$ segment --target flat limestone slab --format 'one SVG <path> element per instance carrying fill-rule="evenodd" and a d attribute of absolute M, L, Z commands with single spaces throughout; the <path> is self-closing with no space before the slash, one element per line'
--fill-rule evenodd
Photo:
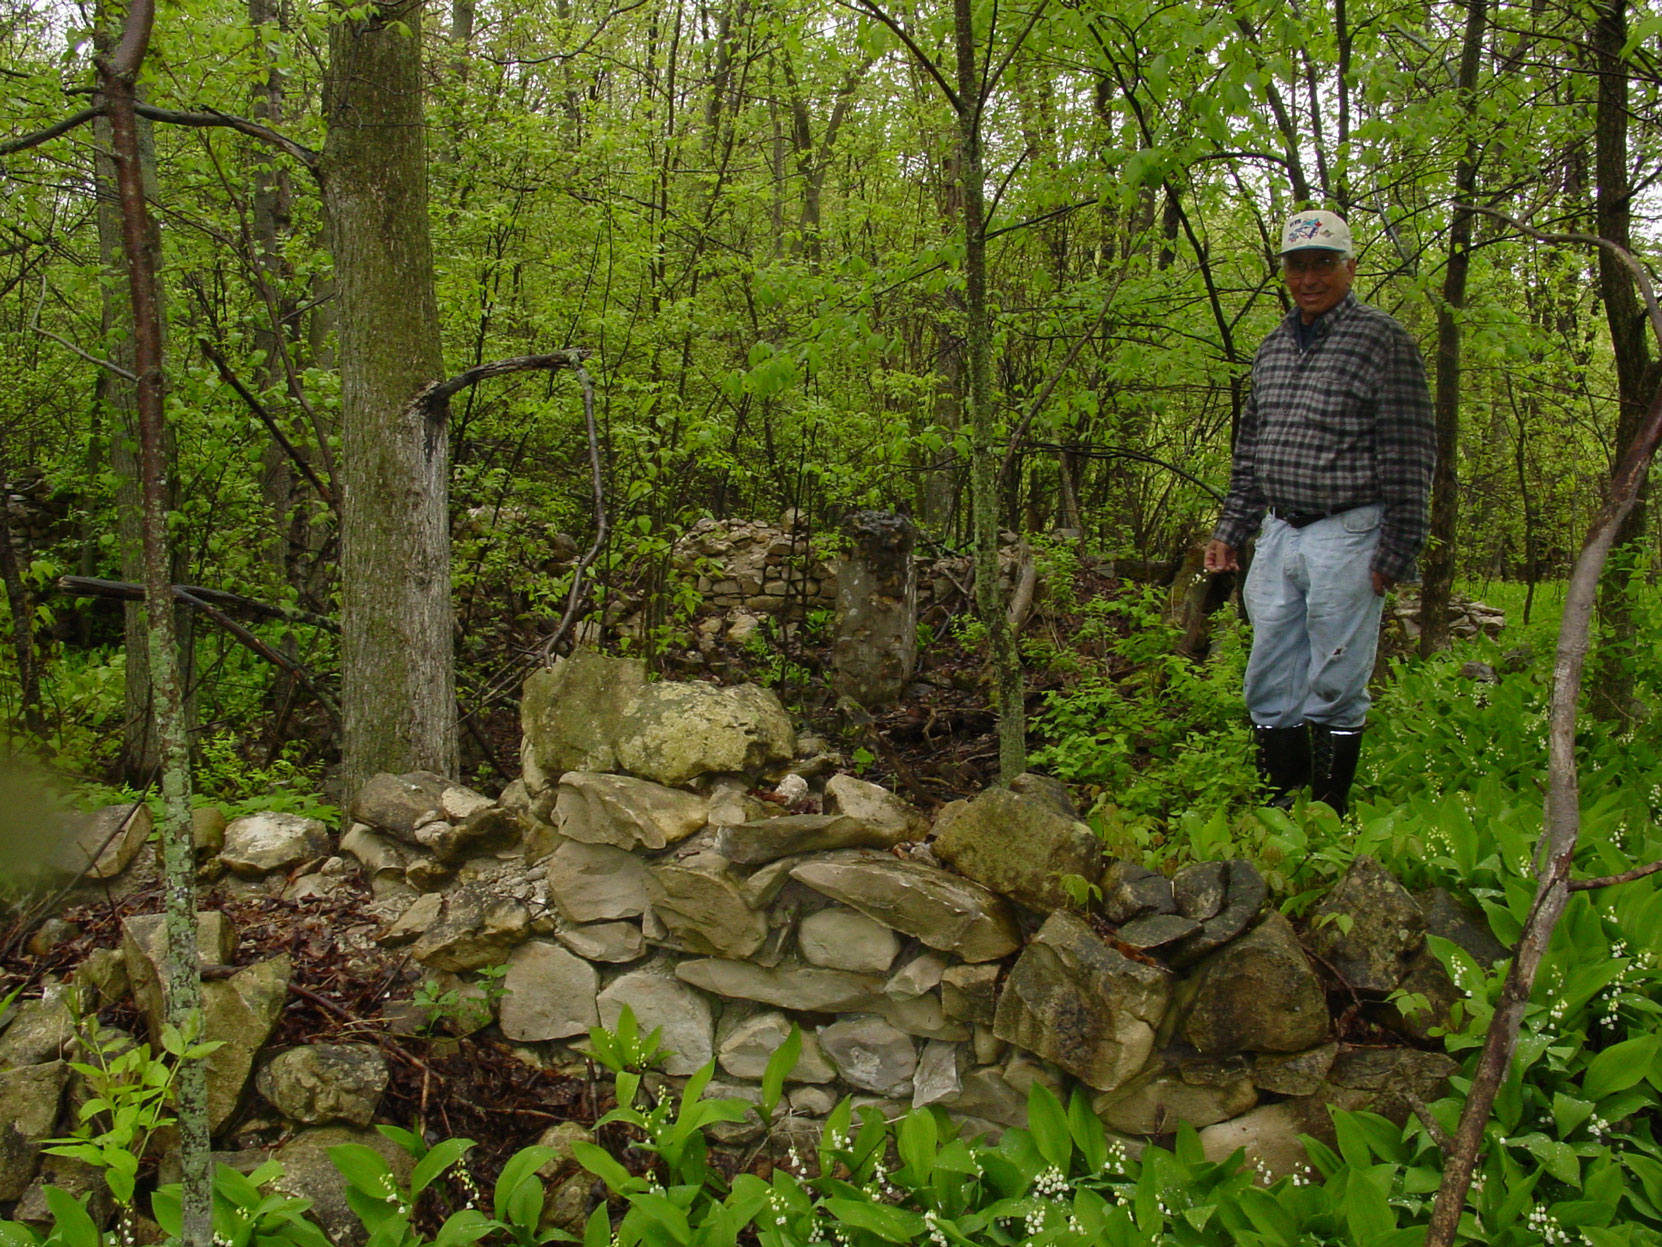
<path fill-rule="evenodd" d="M 855 851 L 809 859 L 793 869 L 793 878 L 875 920 L 969 962 L 992 961 L 1022 947 L 1013 909 L 1008 901 L 977 883 L 921 863 L 873 852 Z"/>

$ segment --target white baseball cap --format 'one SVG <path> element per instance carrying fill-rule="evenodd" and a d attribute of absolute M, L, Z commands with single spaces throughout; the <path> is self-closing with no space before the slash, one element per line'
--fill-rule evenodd
<path fill-rule="evenodd" d="M 1348 225 L 1343 218 L 1332 212 L 1311 210 L 1293 214 L 1286 221 L 1282 231 L 1282 244 L 1278 254 L 1285 255 L 1296 251 L 1316 249 L 1337 252 L 1346 257 L 1353 255 L 1352 235 Z"/>

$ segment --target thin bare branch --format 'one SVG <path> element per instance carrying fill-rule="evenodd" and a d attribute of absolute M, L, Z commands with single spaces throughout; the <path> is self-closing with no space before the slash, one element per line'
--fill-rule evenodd
<path fill-rule="evenodd" d="M 915 42 L 907 31 L 884 10 L 871 0 L 854 0 L 852 7 L 874 18 L 896 35 L 918 63 L 942 92 L 955 112 L 961 113 L 965 106 L 958 94 L 946 80 L 933 59 Z"/>
<path fill-rule="evenodd" d="M 1656 861 L 1615 875 L 1569 881 L 1568 888 L 1569 892 L 1588 891 L 1631 882 L 1662 871 L 1662 861 Z"/>
<path fill-rule="evenodd" d="M 84 360 L 110 372 L 130 383 L 136 383 L 138 379 L 134 373 L 120 365 L 90 354 L 72 342 L 47 329 L 40 325 L 39 319 L 45 300 L 46 278 L 43 273 L 41 281 L 41 296 L 37 303 L 29 325 L 32 331 L 57 343 Z"/>
<path fill-rule="evenodd" d="M 410 402 L 431 413 L 460 391 L 484 380 L 523 371 L 571 369 L 579 371 L 590 352 L 580 349 L 569 349 L 540 355 L 515 357 L 482 364 L 467 370 L 445 381 L 431 383 L 418 392 Z"/>
<path fill-rule="evenodd" d="M 246 388 L 214 346 L 205 339 L 199 339 L 199 345 L 224 382 L 241 398 L 252 413 L 261 421 L 295 467 L 313 487 L 321 499 L 332 509 L 337 509 L 337 502 L 333 493 L 317 475 L 311 465 L 284 433 L 276 420 L 253 393 Z"/>
<path fill-rule="evenodd" d="M 544 663 L 551 661 L 557 645 L 574 624 L 581 601 L 581 588 L 585 572 L 599 554 L 609 534 L 609 521 L 605 503 L 604 476 L 597 422 L 595 418 L 593 384 L 586 371 L 579 366 L 577 375 L 584 388 L 584 408 L 591 472 L 591 483 L 596 514 L 596 532 L 589 548 L 575 566 L 566 609 L 559 626 L 542 645 L 542 654 Z"/>
<path fill-rule="evenodd" d="M 135 103 L 135 111 L 141 116 L 153 121 L 189 127 L 207 128 L 216 127 L 229 128 L 272 145 L 297 160 L 315 174 L 319 157 L 319 153 L 269 127 L 250 120 L 211 109 L 198 113 L 191 113 L 159 108 L 142 102 Z"/>
<path fill-rule="evenodd" d="M 1493 218 L 1526 235 L 1540 241 L 1552 243 L 1566 243 L 1600 247 L 1611 252 L 1632 274 L 1644 300 L 1650 323 L 1659 346 L 1662 347 L 1662 309 L 1645 268 L 1632 253 L 1620 245 L 1596 235 L 1542 231 L 1495 209 L 1476 205 L 1457 203 L 1453 206 L 1459 210 L 1474 212 Z"/>
<path fill-rule="evenodd" d="M 71 131 L 102 114 L 102 104 L 82 110 L 46 128 L 0 143 L 0 157 L 38 146 Z"/>

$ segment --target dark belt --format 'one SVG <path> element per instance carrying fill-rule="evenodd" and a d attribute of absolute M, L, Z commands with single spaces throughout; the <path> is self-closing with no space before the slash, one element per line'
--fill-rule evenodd
<path fill-rule="evenodd" d="M 1271 506 L 1268 510 L 1269 515 L 1284 522 L 1294 529 L 1301 529 L 1323 519 L 1346 512 L 1364 504 L 1347 504 L 1333 508 L 1319 511 L 1297 511 Z"/>

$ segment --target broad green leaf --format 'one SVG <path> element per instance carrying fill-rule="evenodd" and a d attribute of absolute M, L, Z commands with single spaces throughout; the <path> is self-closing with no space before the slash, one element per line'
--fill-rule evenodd
<path fill-rule="evenodd" d="M 1596 1102 L 1606 1096 L 1632 1087 L 1645 1077 L 1657 1057 L 1662 1035 L 1652 1034 L 1618 1043 L 1601 1052 L 1591 1060 L 1582 1078 L 1582 1097 Z"/>
<path fill-rule="evenodd" d="M 1035 1081 L 1030 1090 L 1028 1100 L 1028 1127 L 1039 1153 L 1049 1164 L 1065 1174 L 1069 1172 L 1072 1153 L 1072 1140 L 1068 1118 L 1056 1096 L 1041 1082 Z"/>
<path fill-rule="evenodd" d="M 889 1242 L 910 1245 L 924 1233 L 924 1220 L 917 1214 L 892 1206 L 845 1198 L 827 1198 L 824 1206 L 839 1220 L 857 1229 L 866 1230 Z"/>
<path fill-rule="evenodd" d="M 410 1190 L 412 1197 L 420 1194 L 434 1181 L 460 1160 L 474 1144 L 472 1140 L 463 1138 L 448 1138 L 435 1145 L 415 1166 L 410 1179 Z"/>
<path fill-rule="evenodd" d="M 1068 1122 L 1071 1139 L 1080 1156 L 1087 1174 L 1098 1174 L 1105 1168 L 1108 1152 L 1106 1133 L 1102 1121 L 1092 1109 L 1088 1097 L 1080 1090 L 1076 1089 L 1070 1099 L 1068 1111 Z"/>
<path fill-rule="evenodd" d="M 785 1041 L 771 1054 L 764 1071 L 762 1081 L 762 1115 L 764 1121 L 771 1121 L 774 1109 L 780 1099 L 786 1078 L 796 1065 L 801 1053 L 802 1039 L 800 1028 L 793 1024 Z"/>

